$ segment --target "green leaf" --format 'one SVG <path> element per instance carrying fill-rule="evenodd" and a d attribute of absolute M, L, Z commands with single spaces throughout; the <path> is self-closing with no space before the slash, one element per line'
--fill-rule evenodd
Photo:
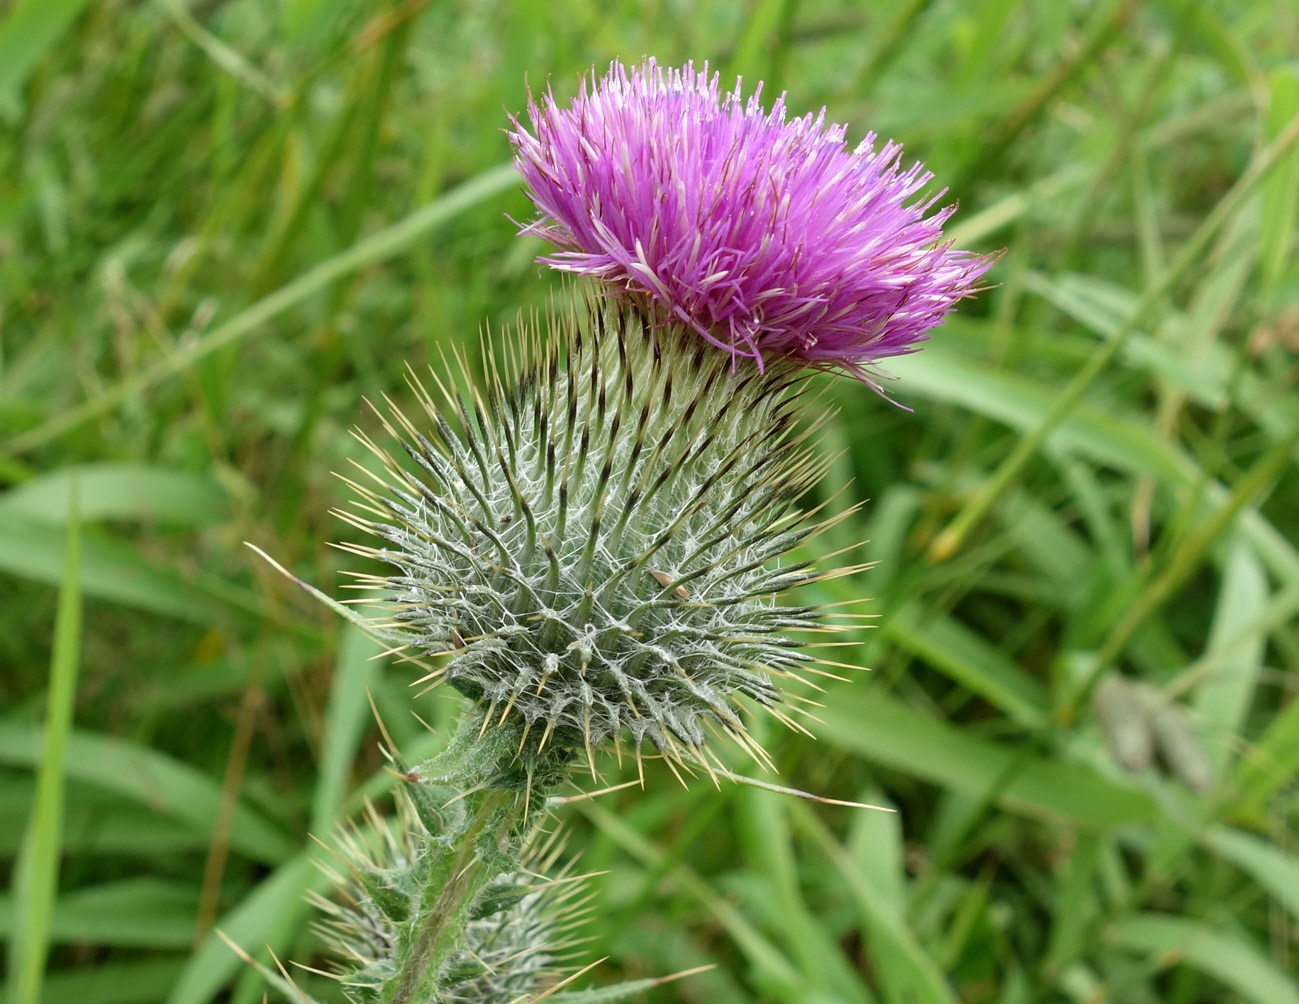
<path fill-rule="evenodd" d="M 1047 718 L 1045 689 L 1040 682 L 1003 655 L 998 649 L 952 618 L 921 612 L 917 605 L 910 605 L 888 617 L 880 627 L 889 639 L 968 689 L 984 697 L 1022 725 L 1032 729 L 1043 725 Z"/>
<path fill-rule="evenodd" d="M 1254 744 L 1240 761 L 1235 774 L 1235 787 L 1238 793 L 1238 810 L 1247 815 L 1252 814 L 1262 817 L 1266 800 L 1277 790 L 1291 783 L 1299 769 L 1299 701 L 1292 700 L 1274 717 Z"/>
<path fill-rule="evenodd" d="M 221 522 L 229 517 L 229 504 L 220 484 L 211 477 L 140 464 L 101 463 L 62 468 L 36 477 L 0 495 L 0 514 L 16 513 L 43 523 L 63 524 L 69 518 L 68 487 L 74 480 L 81 488 L 80 516 L 83 522 L 107 519 L 120 519 L 187 527 L 201 527 Z"/>
<path fill-rule="evenodd" d="M 890 368 L 902 378 L 907 391 L 964 407 L 1025 433 L 1045 424 L 1056 392 L 1050 387 L 993 368 L 937 343 L 922 352 L 890 361 Z M 1043 444 L 1047 452 L 1074 453 L 1138 476 L 1149 476 L 1176 486 L 1203 489 L 1208 504 L 1219 505 L 1232 494 L 1222 483 L 1203 484 L 1205 477 L 1198 463 L 1151 428 L 1131 419 L 1117 417 L 1081 401 L 1057 421 L 1053 418 Z M 1250 542 L 1260 559 L 1274 574 L 1292 583 L 1299 582 L 1299 553 L 1292 540 L 1251 508 L 1240 513 L 1240 530 Z M 1294 425 L 1286 419 L 1286 430 Z"/>
<path fill-rule="evenodd" d="M 891 1004 L 956 1004 L 957 999 L 934 960 L 927 954 L 907 922 L 903 911 L 876 887 L 808 807 L 794 802 L 789 808 L 796 822 L 812 836 L 835 867 L 862 919 L 868 935 L 874 967 L 879 970 L 887 1001 Z M 894 822 L 883 813 L 872 813 L 886 824 Z"/>
<path fill-rule="evenodd" d="M 56 972 L 47 977 L 42 1004 L 152 1004 L 162 998 L 174 981 L 185 961 L 180 956 L 118 963 L 102 963 L 65 972 Z"/>
<path fill-rule="evenodd" d="M 726 68 L 726 77 L 731 78 L 738 76 L 746 78 L 762 76 L 762 66 L 769 61 L 765 58 L 779 37 L 782 23 L 787 23 L 790 0 L 760 0 L 747 14 L 744 20 L 745 29 Z"/>
<path fill-rule="evenodd" d="M 1067 524 L 1066 520 L 1036 499 L 1024 492 L 1009 492 L 999 507 L 1004 524 L 1005 533 L 1014 540 L 1026 559 L 1048 576 L 1061 588 L 1063 601 L 1069 602 L 1074 599 L 1087 575 L 1095 567 L 1097 555 L 1079 533 Z M 1029 687 L 1041 694 L 1042 688 L 1034 678 L 1028 677 Z"/>
<path fill-rule="evenodd" d="M 979 738 L 937 720 L 923 716 L 877 688 L 859 688 L 839 686 L 822 699 L 826 706 L 817 711 L 823 723 L 816 728 L 820 737 L 869 760 L 935 784 L 978 797 L 995 796 L 995 802 L 1008 811 L 1054 821 L 1067 820 L 1077 824 L 1101 827 L 1150 822 L 1158 815 L 1154 802 L 1142 791 L 1107 780 L 1084 765 L 1043 759 L 1029 752 Z"/>
<path fill-rule="evenodd" d="M 1180 248 L 1174 261 L 1143 290 L 1138 301 L 1109 341 L 1095 351 L 1072 376 L 1065 387 L 1052 394 L 1050 406 L 1018 442 L 945 529 L 934 540 L 928 552 L 932 560 L 947 560 L 959 548 L 971 531 L 1041 449 L 1048 444 L 1071 414 L 1079 410 L 1089 389 L 1123 349 L 1126 343 L 1163 303 L 1167 296 L 1198 262 L 1220 230 L 1240 212 L 1247 198 L 1299 141 L 1299 116 L 1294 116 L 1276 138 L 1254 156 L 1251 163 Z"/>
<path fill-rule="evenodd" d="M 301 46 L 316 40 L 331 20 L 345 16 L 346 7 L 335 0 L 286 0 L 282 7 L 281 16 L 287 42 L 293 46 Z"/>
<path fill-rule="evenodd" d="M 1299 1004 L 1299 992 L 1294 981 L 1269 960 L 1258 948 L 1233 934 L 1217 931 L 1201 921 L 1172 915 L 1146 913 L 1124 918 L 1111 925 L 1107 932 L 1109 939 L 1124 949 L 1143 953 L 1163 964 L 1186 964 L 1207 973 L 1256 1004 Z"/>
<path fill-rule="evenodd" d="M 1204 736 L 1212 743 L 1207 752 L 1210 761 L 1220 773 L 1240 733 L 1253 700 L 1267 642 L 1266 631 L 1250 631 L 1251 623 L 1268 602 L 1267 580 L 1261 564 L 1251 548 L 1237 536 L 1228 550 L 1222 582 L 1204 656 L 1215 660 L 1215 669 L 1196 689 L 1193 704 Z"/>
<path fill-rule="evenodd" d="M 87 0 L 18 0 L 8 10 L 0 23 L 0 114 L 17 103 L 17 91 L 23 87 L 32 71 L 45 55 L 56 46 L 83 8 L 87 6 Z"/>
<path fill-rule="evenodd" d="M 70 780 L 65 787 L 62 849 L 65 854 L 146 856 L 201 850 L 208 846 L 209 836 L 143 807 Z M 17 853 L 25 835 L 25 822 L 35 802 L 35 781 L 29 777 L 0 778 L 0 859 Z"/>
<path fill-rule="evenodd" d="M 309 890 L 323 891 L 329 884 L 328 878 L 313 863 L 311 853 L 304 851 L 285 862 L 237 905 L 216 921 L 216 929 L 250 954 L 256 956 L 268 942 L 280 952 L 286 934 L 296 934 L 305 923 L 310 908 L 304 898 Z M 219 937 L 213 932 L 190 958 L 167 998 L 167 1004 L 205 1004 L 214 999 L 246 963 Z"/>
<path fill-rule="evenodd" d="M 1093 891 L 1095 877 L 1103 847 L 1103 840 L 1098 834 L 1084 833 L 1079 836 L 1057 882 L 1047 961 L 1048 968 L 1058 971 L 1067 963 L 1079 956 L 1085 948 L 1087 926 L 1094 921 L 1096 913 L 1096 898 Z"/>
<path fill-rule="evenodd" d="M 192 885 L 147 878 L 134 878 L 65 893 L 56 903 L 49 926 L 49 939 L 55 943 L 147 948 L 189 948 L 195 936 L 195 915 L 198 903 L 198 892 Z M 12 938 L 11 946 L 23 939 L 14 937 L 15 929 L 10 923 L 0 924 L 0 935 Z M 0 917 L 9 915 L 3 908 L 4 901 L 0 899 Z M 24 1001 L 39 999 L 25 996 Z"/>
<path fill-rule="evenodd" d="M 800 888 L 793 844 L 785 814 L 786 806 L 794 799 L 767 791 L 749 788 L 739 795 L 740 829 L 750 861 L 749 872 L 758 891 L 757 900 L 766 910 L 766 926 L 777 934 L 781 943 L 787 945 L 795 963 L 815 988 L 831 998 L 846 1001 L 867 1002 L 869 997 L 854 968 L 848 963 L 834 937 L 808 907 Z"/>
<path fill-rule="evenodd" d="M 1017 374 L 995 369 L 938 342 L 926 347 L 926 351 L 890 361 L 890 369 L 900 377 L 905 401 L 913 394 L 960 405 L 1024 432 L 1038 427 L 1046 417 L 1057 394 L 1056 389 Z M 1187 460 L 1149 427 L 1081 402 L 1048 431 L 1044 444 L 1054 451 L 1079 454 L 1126 471 L 1178 482 L 1189 479 Z"/>
<path fill-rule="evenodd" d="M 968 215 L 962 214 L 946 234 L 955 247 L 966 247 L 977 244 L 1006 228 L 1042 203 L 1069 190 L 1082 187 L 1091 173 L 1090 167 L 1080 164 L 1072 164 L 1039 179 L 975 213 Z"/>
<path fill-rule="evenodd" d="M 1127 340 L 1122 359 L 1129 368 L 1145 370 L 1183 390 L 1194 400 L 1209 407 L 1221 408 L 1226 402 L 1226 377 L 1231 371 L 1226 350 L 1221 347 L 1201 358 L 1190 357 L 1177 346 L 1164 343 L 1144 334 L 1137 334 Z M 1116 337 L 1122 328 L 1124 320 L 1134 309 L 1139 298 L 1096 277 L 1071 275 L 1055 279 L 1029 272 L 1025 278 L 1026 287 L 1090 330 L 1108 339 Z"/>
<path fill-rule="evenodd" d="M 1299 204 L 1299 150 L 1292 150 L 1264 184 L 1258 243 L 1259 266 L 1264 290 L 1268 291 L 1275 287 L 1287 266 L 1293 264 L 1292 251 Z M 1273 139 L 1299 111 L 1299 73 L 1292 64 L 1272 69 L 1267 78 L 1269 98 L 1263 133 L 1268 140 Z"/>
<path fill-rule="evenodd" d="M 357 626 L 348 624 L 342 632 L 321 747 L 321 754 L 312 808 L 311 831 L 322 840 L 337 819 L 348 789 L 348 775 L 371 712 L 366 696 L 366 666 L 369 659 L 382 651 L 379 645 L 367 638 Z"/>
<path fill-rule="evenodd" d="M 1270 842 L 1239 830 L 1226 827 L 1213 827 L 1200 838 L 1206 846 L 1248 874 L 1299 922 L 1299 859 Z"/>
<path fill-rule="evenodd" d="M 206 775 L 160 752 L 113 737 L 74 731 L 68 737 L 66 747 L 66 777 L 122 796 L 187 824 L 198 833 L 210 835 L 217 819 L 222 795 L 221 786 Z M 231 836 L 231 848 L 260 862 L 277 863 L 291 856 L 295 845 L 285 832 L 243 801 L 234 808 Z M 42 762 L 42 729 L 23 723 L 0 722 L 0 763 L 17 767 L 34 768 Z"/>
<path fill-rule="evenodd" d="M 12 918 L 8 958 L 8 987 L 11 1004 L 39 1001 L 57 894 L 63 830 L 65 771 L 79 673 L 82 621 L 80 523 L 77 513 L 77 487 L 71 484 L 62 580 L 54 626 L 47 711 L 37 770 L 36 795 L 25 838 L 14 871 L 14 894 L 8 910 L 0 908 L 0 918 Z"/>
<path fill-rule="evenodd" d="M 772 991 L 778 992 L 781 1000 L 806 1001 L 814 990 L 780 949 L 768 939 L 733 905 L 684 864 L 675 864 L 666 873 L 685 891 L 709 910 L 743 953 L 755 970 L 755 978 Z M 663 861 L 663 852 L 617 816 L 590 802 L 580 802 L 579 808 L 601 831 L 643 865 L 654 869 Z"/>
<path fill-rule="evenodd" d="M 869 885 L 882 907 L 899 914 L 905 909 L 907 894 L 905 876 L 904 845 L 900 813 L 895 812 L 859 811 L 853 812 L 844 849 L 849 854 L 852 865 Z M 857 800 L 864 803 L 893 809 L 892 803 L 884 796 L 873 791 L 863 793 Z"/>
<path fill-rule="evenodd" d="M 13 438 L 3 452 L 10 454 L 23 452 L 81 425 L 171 377 L 190 370 L 200 360 L 239 341 L 281 313 L 310 299 L 339 279 L 402 252 L 439 227 L 485 201 L 517 185 L 518 176 L 512 165 L 503 164 L 477 175 L 392 224 L 317 265 L 250 306 L 204 335 L 78 406 L 62 412 L 39 427 Z M 28 6 L 35 6 L 43 0 L 28 0 Z"/>
<path fill-rule="evenodd" d="M 261 601 L 251 591 L 200 575 L 187 577 L 147 562 L 134 548 L 104 535 L 84 539 L 81 585 L 84 595 L 203 625 L 264 616 Z M 14 512 L 6 512 L 0 520 L 0 571 L 35 581 L 57 584 L 62 535 L 59 529 Z"/>

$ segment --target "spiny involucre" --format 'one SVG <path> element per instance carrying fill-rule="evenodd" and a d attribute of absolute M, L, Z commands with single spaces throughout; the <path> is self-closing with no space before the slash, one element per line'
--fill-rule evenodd
<path fill-rule="evenodd" d="M 426 413 L 424 428 L 394 410 L 382 419 L 408 461 L 363 437 L 384 466 L 368 487 L 352 481 L 359 497 L 349 520 L 383 540 L 380 547 L 359 549 L 396 569 L 366 582 L 382 592 L 384 615 L 420 653 L 445 658 L 428 679 L 444 678 L 486 709 L 486 722 L 519 728 L 519 749 L 544 750 L 549 743 L 581 751 L 626 733 L 638 751 L 646 739 L 675 762 L 700 762 L 709 734 L 726 734 L 760 755 L 741 721 L 742 699 L 752 699 L 786 721 L 779 684 L 819 670 L 791 633 L 814 629 L 820 616 L 815 608 L 777 604 L 777 596 L 822 574 L 782 559 L 817 527 L 796 504 L 826 466 L 806 447 L 810 429 L 798 423 L 790 385 L 802 379 L 795 366 L 743 367 L 677 327 L 656 329 L 627 304 L 586 302 L 554 323 L 546 343 L 516 339 L 511 375 L 495 374 L 488 398 L 445 390 L 449 411 L 443 416 L 417 380 L 411 384 Z"/>
<path fill-rule="evenodd" d="M 539 259 L 561 270 L 592 276 L 649 302 L 657 320 L 679 320 L 728 353 L 748 355 L 759 363 L 787 356 L 818 367 L 841 367 L 874 386 L 870 370 L 877 360 L 911 351 L 960 299 L 971 294 L 993 261 L 942 243 L 942 228 L 955 206 L 931 212 L 941 195 L 920 196 L 932 177 L 919 163 L 903 168 L 901 146 L 870 134 L 852 151 L 845 144 L 846 127 L 825 122 L 825 111 L 787 121 L 783 95 L 765 111 L 759 85 L 746 102 L 737 88 L 722 95 L 718 76 L 687 62 L 681 69 L 663 69 L 650 57 L 629 70 L 617 61 L 564 108 L 548 93 L 527 105 L 531 129 L 512 119 L 515 162 L 541 215 L 523 231 L 541 236 L 561 250 Z"/>

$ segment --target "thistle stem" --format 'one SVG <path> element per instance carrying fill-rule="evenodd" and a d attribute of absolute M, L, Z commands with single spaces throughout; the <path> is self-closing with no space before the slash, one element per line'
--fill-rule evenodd
<path fill-rule="evenodd" d="M 431 883 L 425 892 L 426 900 L 401 968 L 391 982 L 390 1004 L 415 1004 L 433 999 L 438 971 L 460 942 L 475 897 L 500 869 L 485 861 L 479 851 L 479 841 L 495 815 L 504 809 L 506 817 L 499 829 L 507 834 L 513 830 L 518 813 L 518 793 L 511 790 L 489 789 L 475 796 L 478 805 L 464 828 L 457 834 L 444 867 L 438 870 L 443 881 L 439 884 Z"/>

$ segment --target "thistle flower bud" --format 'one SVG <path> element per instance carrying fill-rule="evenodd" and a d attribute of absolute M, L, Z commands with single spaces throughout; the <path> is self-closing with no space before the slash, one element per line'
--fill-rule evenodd
<path fill-rule="evenodd" d="M 417 380 L 411 384 L 428 417 L 424 429 L 395 410 L 381 420 L 411 462 L 362 437 L 383 464 L 374 489 L 351 482 L 359 497 L 347 519 L 383 540 L 382 547 L 360 549 L 395 569 L 364 583 L 382 591 L 381 605 L 414 650 L 445 659 L 426 679 L 447 681 L 486 708 L 486 725 L 514 723 L 520 750 L 542 751 L 550 744 L 588 752 L 603 741 L 627 734 L 638 752 L 646 739 L 675 762 L 699 761 L 709 734 L 729 734 L 758 755 L 740 720 L 740 702 L 751 698 L 787 722 L 779 686 L 814 661 L 788 633 L 815 625 L 817 610 L 777 604 L 778 594 L 818 577 L 802 563 L 780 563 L 814 530 L 795 503 L 820 477 L 824 464 L 809 451 L 789 390 L 800 378 L 796 367 L 738 367 L 678 326 L 654 329 L 637 310 L 606 301 L 567 313 L 542 347 L 534 336 L 515 339 L 508 375 L 491 359 L 492 386 L 485 402 L 475 389 L 459 395 L 443 387 L 449 411 L 443 415 Z"/>
<path fill-rule="evenodd" d="M 588 897 L 581 876 L 572 876 L 572 862 L 557 868 L 563 841 L 553 837 L 532 844 L 521 855 L 518 870 L 500 875 L 476 896 L 458 948 L 438 973 L 432 1001 L 471 1004 L 509 1004 L 534 997 L 564 977 L 576 945 L 571 931 L 582 921 Z M 334 898 L 312 897 L 323 916 L 316 926 L 336 954 L 335 974 L 351 999 L 359 1004 L 385 999 L 384 990 L 396 977 L 423 910 L 429 908 L 422 897 L 438 864 L 438 834 L 431 834 L 406 797 L 399 795 L 396 821 L 384 820 L 371 806 L 366 826 L 346 828 L 337 839 L 346 874 L 330 871 L 335 887 Z"/>

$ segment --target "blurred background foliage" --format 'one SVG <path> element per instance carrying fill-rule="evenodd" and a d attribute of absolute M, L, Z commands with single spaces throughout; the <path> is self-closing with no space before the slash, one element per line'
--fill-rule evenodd
<path fill-rule="evenodd" d="M 388 788 L 366 687 L 398 746 L 413 757 L 440 742 L 410 712 L 443 727 L 459 707 L 451 694 L 411 701 L 408 669 L 370 659 L 376 650 L 242 547 L 253 541 L 308 581 L 338 590 L 340 473 L 362 454 L 347 429 L 376 426 L 361 399 L 404 395 L 403 367 L 431 364 L 544 308 L 557 280 L 531 263 L 540 246 L 512 236 L 529 207 L 507 167 L 506 114 L 523 108 L 526 82 L 571 95 L 581 72 L 614 58 L 700 59 L 852 127 L 902 140 L 961 204 L 952 235 L 964 247 L 1007 250 L 987 290 L 895 370 L 900 410 L 847 380 L 824 381 L 839 410 L 824 448 L 837 453 L 835 506 L 871 500 L 830 542 L 877 567 L 816 597 L 829 603 L 870 595 L 879 621 L 827 655 L 874 671 L 830 687 L 816 742 L 757 723 L 788 784 L 834 797 L 891 803 L 896 815 L 817 806 L 745 788 L 681 787 L 659 768 L 646 785 L 559 809 L 597 891 L 589 952 L 595 984 L 715 963 L 715 969 L 648 994 L 647 1001 L 822 1003 L 1299 1002 L 1299 856 L 1294 813 L 1299 748 L 1299 477 L 1296 469 L 1299 273 L 1295 258 L 1299 13 L 1285 0 L 1014 3 L 1003 0 L 556 1 L 353 0 L 19 0 L 0 6 L 0 867 L 0 926 L 10 1000 L 112 1004 L 261 1000 L 261 979 L 211 933 L 217 927 L 257 955 L 320 962 L 304 890 L 323 886 L 310 839 Z M 1146 718 L 1163 722 L 1161 762 L 1139 767 Z M 1113 734 L 1107 743 L 1092 696 L 1100 681 Z M 607 784 L 629 776 L 609 757 Z"/>

